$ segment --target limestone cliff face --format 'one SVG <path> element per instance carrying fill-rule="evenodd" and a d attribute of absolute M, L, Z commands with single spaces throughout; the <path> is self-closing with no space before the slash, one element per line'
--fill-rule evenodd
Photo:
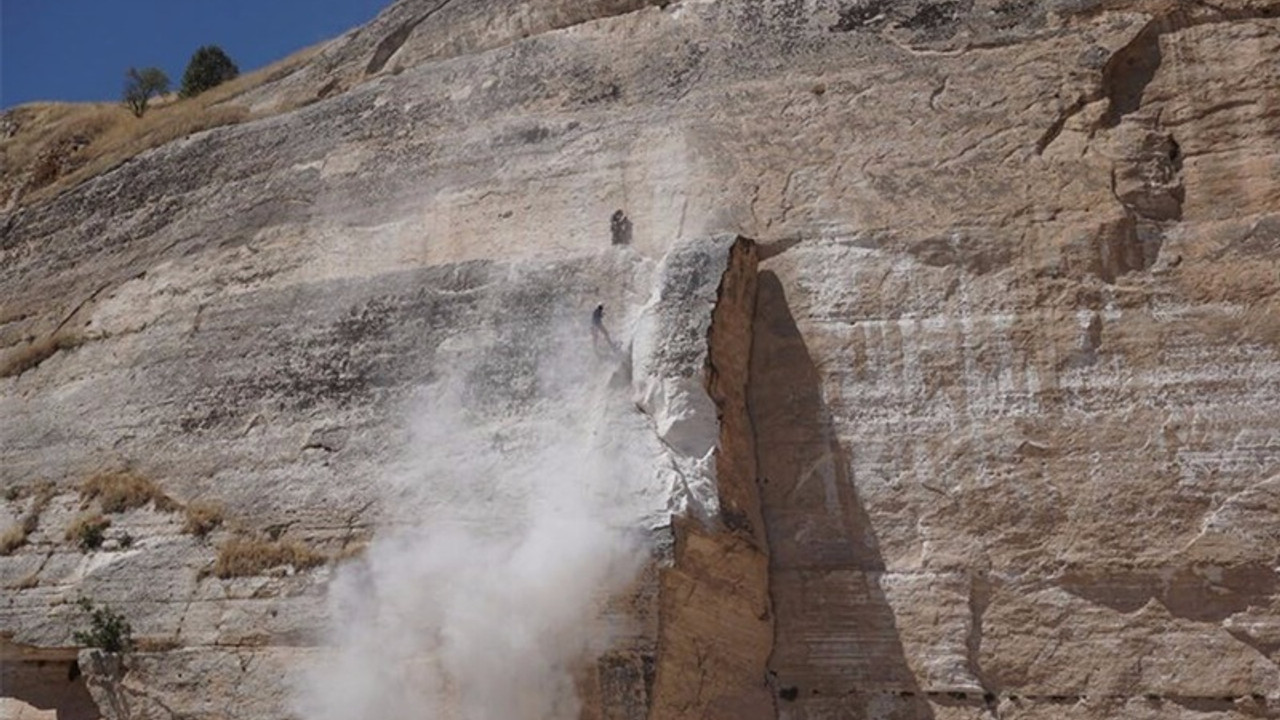
<path fill-rule="evenodd" d="M 338 558 L 377 535 L 388 505 L 376 481 L 406 442 L 405 409 L 419 389 L 461 365 L 482 422 L 556 415 L 539 396 L 539 360 L 564 350 L 555 328 L 578 322 L 587 344 L 590 308 L 603 301 L 631 371 L 611 380 L 635 416 L 614 428 L 647 463 L 622 506 L 655 537 L 653 559 L 621 610 L 636 626 L 578 679 L 591 718 L 1236 718 L 1280 717 L 1280 2 L 1137 0 L 684 0 L 404 0 L 247 99 L 263 107 L 297 95 L 315 101 L 296 111 L 171 142 L 54 198 L 0 216 L 0 529 L 23 526 L 26 540 L 0 557 L 3 694 L 72 717 L 282 717 L 294 668 L 321 661 L 330 565 L 283 560 L 248 576 L 218 577 L 217 548 L 238 537 Z M 63 533 L 81 511 L 85 480 L 127 471 L 169 499 L 111 514 L 102 547 L 84 553 Z M 125 609 L 143 646 L 121 660 L 86 652 L 70 673 L 82 595 Z M 186 511 L 217 502 L 226 520 L 207 535 L 185 531 Z"/>

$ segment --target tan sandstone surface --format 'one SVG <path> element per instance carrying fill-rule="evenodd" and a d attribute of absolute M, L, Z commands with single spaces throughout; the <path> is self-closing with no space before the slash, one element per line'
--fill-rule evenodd
<path fill-rule="evenodd" d="M 599 425 L 627 469 L 613 519 L 648 533 L 651 559 L 628 592 L 608 605 L 626 631 L 575 674 L 587 718 L 1184 718 L 1189 720 L 1280 716 L 1280 0 L 400 0 L 370 24 L 328 43 L 301 69 L 251 91 L 245 103 L 302 109 L 173 141 L 58 195 L 0 214 L 0 530 L 29 529 L 0 559 L 0 711 L 63 718 L 272 718 L 296 715 L 291 695 L 298 669 L 325 663 L 329 581 L 400 518 L 382 482 L 413 437 L 405 414 L 425 385 L 459 374 L 477 424 L 517 449 L 537 436 L 530 428 L 583 414 L 540 370 L 561 355 L 600 397 Z M 80 491 L 85 481 L 123 471 L 147 480 L 164 499 L 107 515 L 104 545 L 84 552 L 64 533 L 81 512 L 107 510 Z M 76 648 L 80 596 L 111 604 L 129 616 L 139 648 L 119 658 Z M 247 575 L 218 572 L 219 549 L 238 538 L 306 550 Z M 619 368 L 591 363 L 587 317 L 599 301 L 623 352 Z M 205 536 L 186 529 L 188 509 L 218 506 L 226 519 Z"/>

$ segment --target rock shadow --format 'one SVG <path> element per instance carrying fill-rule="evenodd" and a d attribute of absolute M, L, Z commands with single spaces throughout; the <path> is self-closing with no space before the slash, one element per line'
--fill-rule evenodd
<path fill-rule="evenodd" d="M 88 690 L 84 677 L 80 672 L 74 656 L 44 659 L 22 659 L 17 646 L 6 645 L 0 639 L 0 697 L 17 700 L 43 713 L 51 711 L 56 720 L 94 720 L 101 715 Z"/>
<path fill-rule="evenodd" d="M 1159 41 L 1161 30 L 1159 21 L 1153 21 L 1143 28 L 1131 42 L 1112 56 L 1103 68 L 1102 90 L 1111 103 L 1101 123 L 1106 128 L 1116 127 L 1122 118 L 1138 110 L 1142 105 L 1144 95 L 1163 62 Z"/>
<path fill-rule="evenodd" d="M 1064 590 L 1087 601 L 1127 614 L 1140 611 L 1153 599 L 1165 607 L 1172 616 L 1197 622 L 1218 624 L 1253 607 L 1267 607 L 1271 598 L 1280 592 L 1280 575 L 1266 563 L 1247 563 L 1236 565 L 1186 565 L 1169 567 L 1082 571 L 1064 572 L 1058 583 Z"/>
<path fill-rule="evenodd" d="M 848 458 L 837 437 L 829 409 L 823 399 L 820 375 L 788 304 L 782 283 L 774 272 L 761 271 L 758 280 L 748 400 L 755 433 L 762 507 L 770 550 L 770 587 L 775 619 L 775 641 L 770 663 L 770 677 L 781 718 L 829 717 L 856 718 L 872 715 L 903 720 L 933 717 L 933 711 L 908 664 L 894 613 L 880 585 L 885 566 L 872 525 L 851 479 Z"/>

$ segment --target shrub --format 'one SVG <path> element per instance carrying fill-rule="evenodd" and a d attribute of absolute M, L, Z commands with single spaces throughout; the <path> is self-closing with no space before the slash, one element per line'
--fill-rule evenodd
<path fill-rule="evenodd" d="M 132 628 L 122 615 L 113 611 L 108 606 L 96 607 L 86 598 L 82 598 L 77 602 L 83 611 L 90 613 L 91 626 L 89 631 L 78 631 L 72 634 L 75 642 L 83 646 L 97 648 L 110 653 L 126 652 L 132 649 Z"/>
<path fill-rule="evenodd" d="M 97 513 L 83 513 L 66 529 L 66 537 L 67 541 L 75 541 L 80 548 L 85 551 L 94 550 L 100 547 L 104 541 L 106 528 L 110 526 L 110 520 Z"/>
<path fill-rule="evenodd" d="M 24 519 L 24 526 L 29 534 L 34 531 L 38 525 L 39 517 L 46 508 L 56 493 L 56 485 L 51 481 L 45 480 L 37 484 L 34 490 L 34 498 L 32 506 Z"/>
<path fill-rule="evenodd" d="M 145 114 L 149 101 L 152 96 L 163 94 L 169 90 L 170 81 L 167 75 L 159 68 L 151 67 L 139 70 L 131 67 L 126 73 L 126 80 L 122 100 L 135 116 L 140 118 Z"/>
<path fill-rule="evenodd" d="M 19 522 L 0 535 L 0 556 L 7 556 L 27 543 L 28 537 L 38 529 L 40 516 L 56 492 L 53 482 L 43 481 L 35 486 L 31 506 Z M 15 493 L 5 495 L 10 501 L 20 499 L 26 490 L 20 489 Z"/>
<path fill-rule="evenodd" d="M 133 641 L 133 647 L 141 652 L 148 653 L 159 653 L 168 652 L 182 647 L 182 643 L 178 639 L 170 637 L 141 637 Z"/>
<path fill-rule="evenodd" d="M 63 172 L 63 155 L 58 148 L 52 148 L 47 152 L 39 157 L 33 168 L 29 183 L 30 187 L 39 188 L 44 187 L 54 182 Z M 34 351 L 31 355 L 35 356 L 53 346 L 46 343 L 41 347 L 33 347 Z"/>
<path fill-rule="evenodd" d="M 184 72 L 180 94 L 184 98 L 193 97 L 239 75 L 239 69 L 226 53 L 215 44 L 198 48 L 191 58 Z"/>
<path fill-rule="evenodd" d="M 183 532 L 200 537 L 204 537 L 222 524 L 224 520 L 224 507 L 219 503 L 203 501 L 197 501 L 188 505 L 185 512 L 186 516 Z"/>
<path fill-rule="evenodd" d="M 178 505 L 150 480 L 128 470 L 97 475 L 84 482 L 80 489 L 82 500 L 86 504 L 95 499 L 99 501 L 103 511 L 110 514 L 122 512 L 154 503 L 157 510 L 166 511 L 176 510 Z"/>
<path fill-rule="evenodd" d="M 253 538 L 233 537 L 219 546 L 213 573 L 219 578 L 242 577 L 260 575 L 269 569 L 293 565 L 296 570 L 304 570 L 323 564 L 327 560 L 326 556 L 297 541 L 269 541 Z"/>
<path fill-rule="evenodd" d="M 25 544 L 27 539 L 27 534 L 24 529 L 22 524 L 18 523 L 11 526 L 0 535 L 0 556 L 7 556 Z"/>

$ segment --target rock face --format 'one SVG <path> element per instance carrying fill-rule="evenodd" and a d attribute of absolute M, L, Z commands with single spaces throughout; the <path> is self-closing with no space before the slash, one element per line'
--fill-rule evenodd
<path fill-rule="evenodd" d="M 380 481 L 412 438 L 405 412 L 423 388 L 458 374 L 481 426 L 572 415 L 578 406 L 547 402 L 545 361 L 590 338 L 590 308 L 605 303 L 620 362 L 578 366 L 584 381 L 616 390 L 613 432 L 635 461 L 617 521 L 647 531 L 653 558 L 607 613 L 632 624 L 574 675 L 587 718 L 1278 718 L 1280 710 L 1280 1 L 1018 0 L 541 0 L 402 0 L 367 26 L 334 41 L 305 69 L 253 91 L 259 105 L 299 92 L 318 101 L 297 111 L 172 142 L 53 199 L 0 216 L 0 527 L 23 531 L 0 561 L 5 704 L 88 718 L 87 691 L 107 718 L 285 717 L 296 668 L 324 663 L 331 564 L 305 570 L 306 558 L 346 556 L 386 531 L 396 503 Z M 125 471 L 150 483 L 156 497 L 108 516 L 102 546 L 82 553 L 76 515 L 108 509 L 80 492 L 84 480 Z M 126 612 L 140 647 L 120 658 L 84 650 L 72 672 L 81 596 Z M 218 548 L 237 538 L 293 553 L 247 576 L 219 577 Z M 187 523 L 201 503 L 219 506 L 223 521 L 205 535 Z"/>

